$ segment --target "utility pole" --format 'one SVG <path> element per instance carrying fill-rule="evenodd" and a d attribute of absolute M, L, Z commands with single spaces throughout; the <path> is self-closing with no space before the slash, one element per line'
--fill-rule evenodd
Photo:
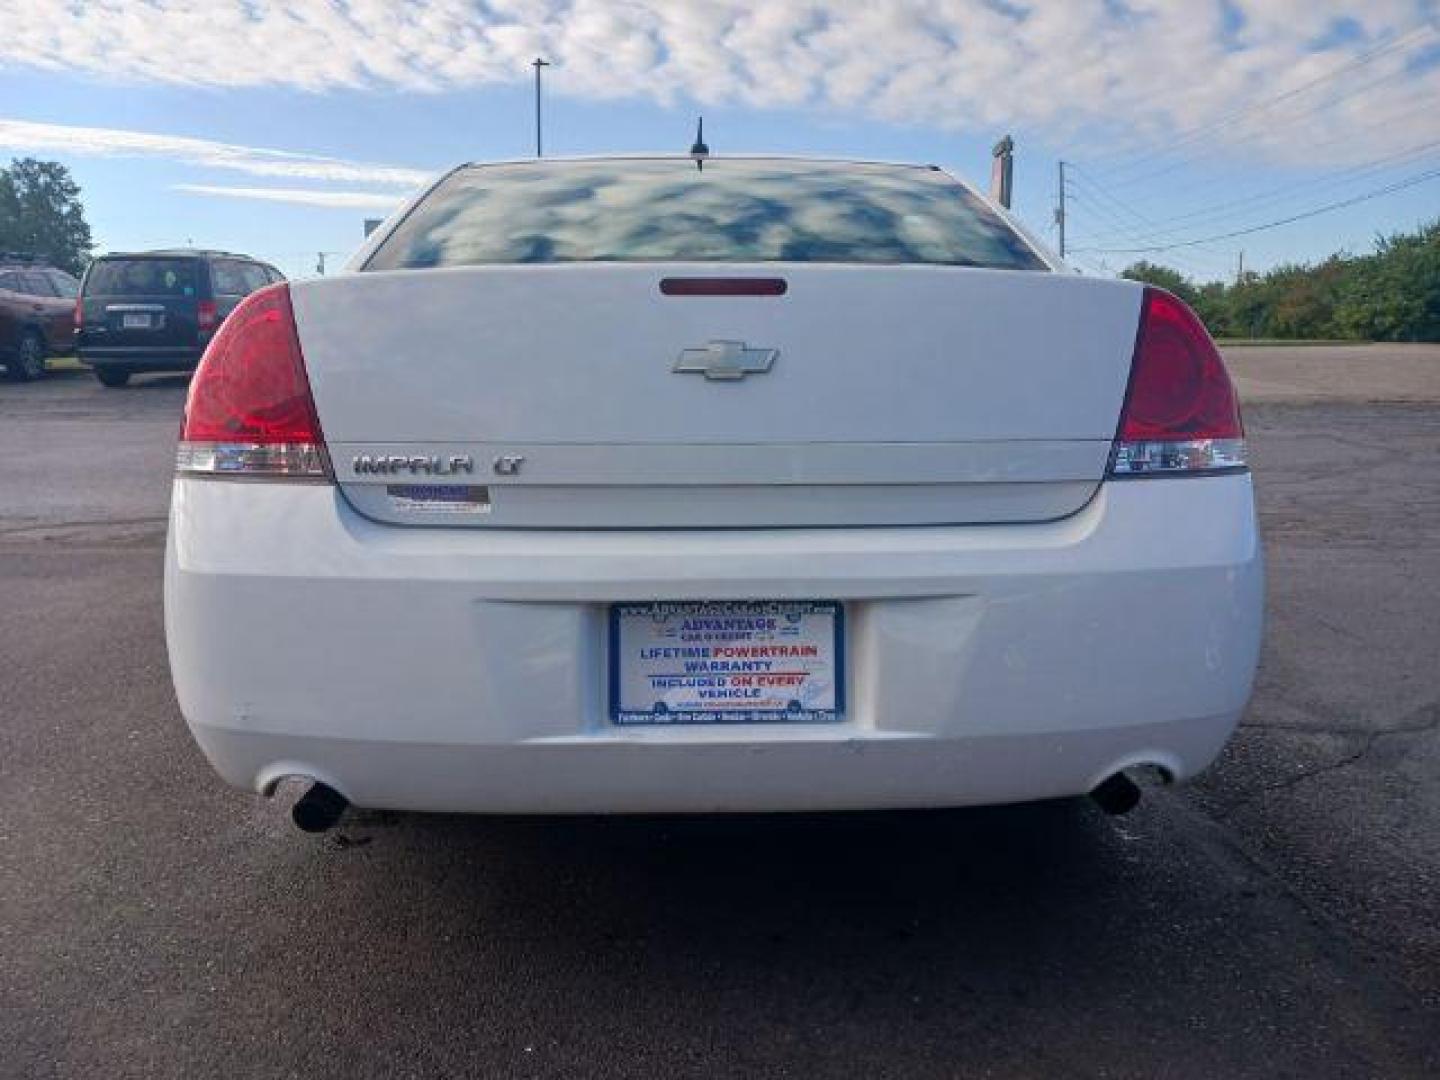
<path fill-rule="evenodd" d="M 1058 164 L 1058 180 L 1059 184 L 1058 197 L 1058 205 L 1055 218 L 1058 228 L 1058 236 L 1059 254 L 1062 259 L 1066 256 L 1066 179 L 1065 174 L 1066 164 L 1062 159 Z"/>
<path fill-rule="evenodd" d="M 536 158 L 543 157 L 542 138 L 541 101 L 541 73 L 543 67 L 550 66 L 548 61 L 538 57 L 532 61 L 532 65 L 535 69 L 535 122 Z"/>

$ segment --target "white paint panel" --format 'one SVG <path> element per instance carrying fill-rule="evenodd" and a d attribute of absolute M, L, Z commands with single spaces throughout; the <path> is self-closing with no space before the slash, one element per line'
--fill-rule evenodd
<path fill-rule="evenodd" d="M 1059 275 L 945 267 L 772 264 L 598 265 L 510 266 L 357 275 L 294 286 L 294 305 L 321 421 L 348 498 L 377 521 L 475 527 L 664 527 L 940 524 L 1050 520 L 1080 509 L 1102 476 L 1128 374 L 1141 294 L 1136 285 Z M 475 471 L 448 478 L 406 472 L 399 479 L 490 484 L 496 491 L 492 512 L 463 519 L 396 510 L 381 490 L 386 478 L 355 473 L 357 455 L 473 458 Z M 680 353 L 716 340 L 778 352 L 770 371 L 724 382 L 672 370 Z M 662 277 L 784 276 L 789 290 L 780 297 L 666 297 L 658 289 Z M 491 463 L 502 455 L 525 459 L 517 473 L 494 476 Z"/>
<path fill-rule="evenodd" d="M 332 487 L 183 480 L 176 482 L 166 566 L 166 630 L 178 700 L 195 736 L 223 776 L 241 786 L 260 787 L 287 771 L 323 777 L 363 806 L 512 812 L 809 809 L 995 802 L 1081 793 L 1122 765 L 1157 761 L 1183 778 L 1208 765 L 1232 729 L 1248 697 L 1261 641 L 1263 580 L 1250 477 L 1109 482 L 1084 510 L 1058 523 L 977 528 L 607 532 L 426 530 L 381 526 L 357 516 Z M 650 729 L 617 728 L 608 717 L 607 613 L 612 602 L 756 599 L 839 600 L 846 612 L 846 715 L 838 723 Z"/>
<path fill-rule="evenodd" d="M 1107 440 L 1113 438 L 1136 331 L 1142 290 L 1136 284 L 1063 275 L 958 268 L 775 264 L 604 265 L 483 267 L 352 275 L 292 286 L 297 322 L 323 428 L 335 442 L 499 442 L 581 444 L 685 444 Z M 779 351 L 771 372 L 725 383 L 671 370 L 681 350 L 730 339 Z M 664 297 L 657 288 L 662 276 L 784 276 L 790 289 L 783 297 Z"/>

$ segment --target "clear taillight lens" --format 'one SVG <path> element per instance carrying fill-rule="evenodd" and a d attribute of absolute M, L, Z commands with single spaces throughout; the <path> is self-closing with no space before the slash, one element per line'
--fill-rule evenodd
<path fill-rule="evenodd" d="M 305 369 L 286 284 L 278 284 L 253 293 L 234 310 L 206 349 L 189 390 L 176 460 L 177 473 L 184 476 L 330 481 L 333 477 Z"/>
<path fill-rule="evenodd" d="M 1237 395 L 1215 345 L 1199 319 L 1181 300 L 1161 290 L 1146 288 L 1127 392 L 1109 469 L 1111 477 L 1186 475 L 1242 470 L 1248 464 Z"/>

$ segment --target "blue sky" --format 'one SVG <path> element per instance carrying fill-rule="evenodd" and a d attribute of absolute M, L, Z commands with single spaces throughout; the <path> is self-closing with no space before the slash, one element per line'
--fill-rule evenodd
<path fill-rule="evenodd" d="M 1016 211 L 1051 241 L 1058 158 L 1073 161 L 1068 237 L 1079 262 L 1093 271 L 1116 270 L 1143 254 L 1096 249 L 1168 247 L 1145 255 L 1202 279 L 1232 275 L 1239 250 L 1251 268 L 1369 248 L 1374 236 L 1440 216 L 1440 177 L 1282 227 L 1194 245 L 1190 242 L 1308 212 L 1440 171 L 1440 17 L 1433 2 L 1374 0 L 1362 8 L 1323 0 L 1165 4 L 1104 0 L 1014 4 L 997 0 L 876 0 L 872 3 L 763 3 L 759 0 L 489 0 L 438 0 L 424 5 L 251 0 L 121 0 L 77 9 L 47 0 L 0 0 L 0 155 L 61 159 L 76 175 L 101 249 L 193 243 L 253 252 L 295 276 L 313 273 L 318 251 L 347 255 L 361 240 L 363 220 L 410 192 L 423 176 L 464 160 L 525 156 L 533 151 L 532 55 L 546 55 L 546 153 L 686 149 L 701 111 L 714 152 L 760 150 L 939 162 L 984 186 L 992 141 L 1009 130 L 1018 142 Z"/>

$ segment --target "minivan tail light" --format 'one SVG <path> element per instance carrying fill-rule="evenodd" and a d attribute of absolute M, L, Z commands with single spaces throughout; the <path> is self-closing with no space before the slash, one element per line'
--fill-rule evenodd
<path fill-rule="evenodd" d="M 189 388 L 177 455 L 177 475 L 197 477 L 327 481 L 334 480 L 305 369 L 287 284 L 277 284 L 252 293 L 233 311 L 206 349 Z"/>
<path fill-rule="evenodd" d="M 1237 394 L 1212 339 L 1194 312 L 1174 295 L 1152 287 L 1145 288 L 1141 316 L 1126 395 L 1111 457 L 1110 476 L 1118 478 L 1207 474 L 1244 470 L 1248 464 Z"/>
<path fill-rule="evenodd" d="M 200 332 L 211 332 L 215 328 L 217 321 L 217 308 L 214 300 L 199 300 L 197 306 L 197 327 Z"/>

